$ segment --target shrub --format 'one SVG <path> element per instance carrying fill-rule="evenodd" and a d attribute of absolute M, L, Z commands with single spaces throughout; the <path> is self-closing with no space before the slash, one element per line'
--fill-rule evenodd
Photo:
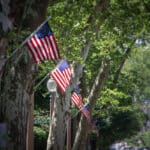
<path fill-rule="evenodd" d="M 34 129 L 34 150 L 45 150 L 46 149 L 48 134 L 48 132 L 42 128 L 35 126 Z"/>

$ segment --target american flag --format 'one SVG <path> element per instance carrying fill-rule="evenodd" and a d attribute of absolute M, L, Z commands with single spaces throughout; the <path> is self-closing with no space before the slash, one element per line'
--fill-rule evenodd
<path fill-rule="evenodd" d="M 90 109 L 90 105 L 91 104 L 87 103 L 83 106 L 89 111 Z"/>
<path fill-rule="evenodd" d="M 56 60 L 60 58 L 60 56 L 58 46 L 54 35 L 52 31 L 49 26 L 48 22 L 47 22 L 32 36 L 31 37 L 27 42 L 26 45 L 28 48 L 33 58 L 35 63 L 42 62 L 40 61 L 47 60 Z"/>
<path fill-rule="evenodd" d="M 91 119 L 90 114 L 89 110 L 85 107 L 87 106 L 84 106 L 80 109 L 83 114 L 90 123 L 90 117 Z"/>
<path fill-rule="evenodd" d="M 80 93 L 81 90 L 78 84 L 74 87 L 74 91 L 77 93 Z"/>
<path fill-rule="evenodd" d="M 71 97 L 72 103 L 76 105 L 79 109 L 82 107 L 83 107 L 82 96 L 81 95 L 76 93 L 77 92 L 74 92 Z"/>
<path fill-rule="evenodd" d="M 70 83 L 71 77 L 71 70 L 69 65 L 67 61 L 66 60 L 62 60 L 58 65 L 51 73 L 52 78 L 54 79 L 58 86 L 61 90 L 63 92 L 65 92 L 66 89 Z"/>

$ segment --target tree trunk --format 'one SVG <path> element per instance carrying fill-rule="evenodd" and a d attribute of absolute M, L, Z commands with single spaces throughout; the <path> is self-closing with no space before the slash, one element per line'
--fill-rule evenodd
<path fill-rule="evenodd" d="M 5 64 L 6 60 L 6 48 L 8 44 L 7 39 L 6 38 L 2 38 L 0 41 L 0 80 L 3 73 L 3 68 Z"/>
<path fill-rule="evenodd" d="M 99 71 L 92 88 L 87 100 L 89 102 L 90 106 L 90 112 L 92 115 L 92 112 L 96 103 L 97 97 L 98 99 L 99 94 L 101 91 L 105 80 L 107 76 L 107 70 L 108 64 L 106 62 L 102 62 L 102 64 L 99 69 Z M 81 146 L 82 148 L 82 150 L 85 150 L 86 149 L 86 145 L 88 133 L 90 133 L 90 124 L 88 125 L 86 120 L 85 120 L 82 115 L 79 125 L 78 130 L 76 134 L 76 137 L 74 142 L 73 149 L 71 150 L 80 150 Z"/>
<path fill-rule="evenodd" d="M 26 136 L 27 128 L 28 112 L 30 109 L 31 101 L 31 97 L 33 93 L 33 89 L 35 77 L 37 70 L 37 66 L 33 62 L 32 58 L 29 57 L 29 52 L 25 49 L 22 48 L 15 53 L 15 55 L 6 61 L 7 47 L 7 38 L 5 34 L 11 29 L 14 23 L 19 31 L 24 27 L 29 27 L 33 29 L 39 25 L 44 19 L 46 11 L 48 4 L 48 0 L 45 0 L 40 3 L 38 1 L 28 0 L 20 1 L 16 0 L 12 1 L 8 0 L 6 2 L 0 1 L 0 19 L 1 17 L 0 24 L 0 81 L 0 122 L 5 122 L 7 125 L 7 131 L 8 135 L 7 142 L 7 150 L 26 150 Z M 33 14 L 29 14 L 30 11 Z"/>
<path fill-rule="evenodd" d="M 47 150 L 64 150 L 65 148 L 66 129 L 66 121 L 68 113 L 71 113 L 69 112 L 70 106 L 70 88 L 68 88 L 68 89 L 64 95 L 63 95 L 57 91 L 56 96 L 54 103 L 54 109 L 53 114 L 51 120 L 49 136 L 47 142 Z"/>
<path fill-rule="evenodd" d="M 80 150 L 82 146 L 82 150 L 84 150 L 86 147 L 86 141 L 88 133 L 88 127 L 89 127 L 87 123 L 86 122 L 85 118 L 82 116 L 79 123 L 78 129 L 76 133 L 76 135 L 73 146 L 72 150 Z M 82 142 L 81 139 L 84 139 Z"/>
<path fill-rule="evenodd" d="M 35 66 L 31 61 L 28 56 L 21 55 L 20 58 L 17 54 L 14 59 L 13 59 L 8 62 L 7 63 L 5 67 L 6 68 L 4 72 L 2 77 L 1 88 L 1 121 L 6 122 L 7 124 L 8 133 L 9 141 L 8 140 L 9 145 L 9 149 L 13 149 L 15 150 L 20 149 L 24 150 L 26 147 L 26 136 L 27 122 L 28 112 L 30 105 L 30 98 L 32 94 L 32 90 L 34 82 L 35 70 L 36 70 Z"/>

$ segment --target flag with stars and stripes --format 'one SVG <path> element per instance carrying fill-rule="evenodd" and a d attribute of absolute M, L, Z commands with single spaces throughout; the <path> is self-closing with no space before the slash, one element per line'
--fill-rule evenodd
<path fill-rule="evenodd" d="M 91 119 L 89 109 L 89 104 L 86 104 L 80 109 L 83 114 L 88 121 L 90 122 L 90 117 Z M 88 107 L 87 108 L 87 106 L 88 106 Z"/>
<path fill-rule="evenodd" d="M 52 78 L 53 78 L 58 86 L 61 90 L 63 92 L 67 91 L 66 90 L 66 89 L 70 83 L 71 77 L 71 69 L 67 61 L 66 60 L 62 60 L 57 66 L 51 73 Z"/>
<path fill-rule="evenodd" d="M 46 22 L 32 37 L 27 40 L 26 45 L 28 48 L 33 58 L 35 63 L 42 62 L 40 61 L 47 60 L 56 60 L 60 58 L 60 56 L 58 46 L 54 35 L 52 31 L 49 26 L 48 22 Z"/>
<path fill-rule="evenodd" d="M 76 93 L 80 93 L 81 89 L 80 90 L 79 84 L 78 84 L 74 86 L 74 90 Z"/>
<path fill-rule="evenodd" d="M 83 106 L 82 96 L 79 94 L 75 92 L 74 92 L 71 97 L 72 103 L 76 105 L 80 110 L 81 106 L 82 108 Z"/>

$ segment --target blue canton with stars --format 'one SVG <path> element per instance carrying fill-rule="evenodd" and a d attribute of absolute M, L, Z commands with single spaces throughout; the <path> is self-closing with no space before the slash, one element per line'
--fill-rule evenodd
<path fill-rule="evenodd" d="M 64 70 L 69 68 L 68 62 L 65 60 L 63 60 L 59 65 L 58 67 L 61 72 L 65 71 Z"/>
<path fill-rule="evenodd" d="M 38 38 L 44 38 L 44 37 L 53 35 L 53 33 L 49 26 L 48 22 L 46 22 L 38 31 L 36 34 Z"/>

